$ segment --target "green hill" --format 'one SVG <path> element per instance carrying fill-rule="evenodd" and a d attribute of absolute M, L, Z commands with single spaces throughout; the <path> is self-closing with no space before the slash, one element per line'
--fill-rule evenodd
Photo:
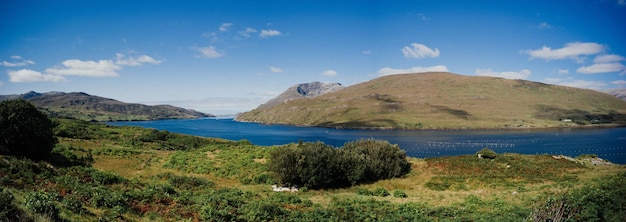
<path fill-rule="evenodd" d="M 613 96 L 595 91 L 522 80 L 511 80 L 501 78 L 459 75 L 450 73 L 420 73 L 385 76 L 313 98 L 303 98 L 269 107 L 261 107 L 239 115 L 236 120 L 278 124 L 348 128 L 419 129 L 462 129 L 567 127 L 596 124 L 613 125 L 623 125 L 626 121 L 626 102 Z"/>
<path fill-rule="evenodd" d="M 87 94 L 82 92 L 73 92 L 69 93 L 59 92 L 39 93 L 31 91 L 25 94 L 0 96 L 0 100 L 13 99 L 25 99 L 52 117 L 71 118 L 92 121 L 118 121 L 147 120 L 172 119 L 187 119 L 207 117 L 214 116 L 196 111 L 168 105 L 161 105 L 151 106 L 134 103 L 126 103 L 111 99 Z"/>

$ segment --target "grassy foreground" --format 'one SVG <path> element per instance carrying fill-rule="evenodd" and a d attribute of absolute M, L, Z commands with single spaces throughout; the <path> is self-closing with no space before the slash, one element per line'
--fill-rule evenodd
<path fill-rule="evenodd" d="M 626 168 L 622 165 L 594 165 L 584 160 L 575 161 L 546 155 L 500 154 L 494 159 L 480 159 L 473 155 L 421 159 L 409 158 L 411 172 L 406 176 L 343 189 L 317 190 L 303 188 L 293 193 L 273 192 L 270 186 L 275 182 L 267 168 L 270 152 L 280 146 L 256 146 L 244 140 L 236 141 L 197 137 L 135 127 L 117 127 L 99 124 L 59 119 L 56 131 L 59 141 L 49 160 L 40 162 L 0 155 L 0 220 L 20 221 L 352 221 L 528 221 L 555 218 L 585 221 L 595 219 L 625 219 L 626 205 L 621 199 L 626 195 Z"/>

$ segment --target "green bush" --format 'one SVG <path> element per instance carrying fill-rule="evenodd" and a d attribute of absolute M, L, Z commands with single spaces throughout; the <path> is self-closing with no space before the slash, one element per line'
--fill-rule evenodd
<path fill-rule="evenodd" d="M 401 190 L 394 190 L 393 192 L 393 196 L 397 198 L 407 198 L 408 196 L 405 191 Z"/>
<path fill-rule="evenodd" d="M 295 185 L 307 187 L 314 189 L 336 187 L 343 187 L 368 182 L 374 182 L 381 179 L 388 179 L 402 176 L 410 171 L 410 165 L 406 158 L 406 154 L 397 145 L 393 145 L 385 141 L 373 140 L 369 139 L 346 143 L 344 147 L 337 149 L 319 142 L 315 143 L 305 143 L 293 144 L 273 149 L 270 154 L 269 170 L 273 172 L 280 183 L 287 185 Z"/>
<path fill-rule="evenodd" d="M 372 191 L 372 193 L 374 196 L 384 197 L 389 196 L 389 192 L 384 188 L 380 187 L 375 189 Z"/>
<path fill-rule="evenodd" d="M 489 159 L 495 159 L 497 155 L 495 151 L 492 150 L 487 148 L 484 148 L 482 149 L 476 153 L 480 158 Z"/>
<path fill-rule="evenodd" d="M 27 193 L 25 203 L 26 208 L 30 210 L 34 213 L 55 219 L 58 219 L 59 210 L 56 205 L 56 201 L 57 197 L 53 194 L 48 193 L 41 191 L 31 192 Z"/>
<path fill-rule="evenodd" d="M 7 152 L 14 155 L 24 156 L 29 158 L 42 159 L 48 155 L 52 150 L 57 141 L 53 133 L 54 125 L 52 121 L 47 116 L 35 108 L 35 106 L 24 100 L 21 99 L 17 100 L 7 100 L 0 102 L 0 139 L 0 152 Z"/>
<path fill-rule="evenodd" d="M 16 205 L 15 207 L 14 201 L 15 199 L 11 193 L 7 190 L 6 190 L 2 187 L 0 187 L 0 221 L 18 221 L 23 215 L 23 214 Z"/>

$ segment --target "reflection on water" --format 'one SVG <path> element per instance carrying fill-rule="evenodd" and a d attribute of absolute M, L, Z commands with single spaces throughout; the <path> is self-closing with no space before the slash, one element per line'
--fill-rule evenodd
<path fill-rule="evenodd" d="M 236 140 L 246 139 L 257 145 L 278 145 L 296 142 L 300 140 L 307 141 L 320 141 L 337 147 L 342 146 L 345 142 L 365 138 L 371 138 L 387 140 L 398 145 L 407 152 L 407 155 L 415 157 L 431 157 L 449 155 L 472 154 L 485 147 L 489 148 L 499 153 L 508 152 L 530 154 L 561 154 L 571 156 L 577 156 L 581 154 L 596 154 L 600 157 L 616 163 L 626 164 L 626 128 L 588 129 L 553 129 L 531 130 L 478 130 L 456 131 L 436 131 L 432 130 L 422 131 L 370 130 L 344 130 L 310 127 L 300 127 L 237 122 L 230 119 L 213 119 L 209 118 L 193 120 L 170 120 L 135 122 L 112 122 L 111 125 L 128 125 L 152 128 L 174 132 L 209 137 L 215 137 Z"/>

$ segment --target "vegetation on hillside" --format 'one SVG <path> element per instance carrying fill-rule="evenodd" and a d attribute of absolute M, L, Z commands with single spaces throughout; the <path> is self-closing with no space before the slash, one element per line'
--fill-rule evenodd
<path fill-rule="evenodd" d="M 211 117 L 212 115 L 169 105 L 159 105 L 151 106 L 133 103 L 126 103 L 111 99 L 87 94 L 88 93 L 77 92 L 67 93 L 59 92 L 39 93 L 31 91 L 25 94 L 17 95 L 0 95 L 0 101 L 14 99 L 23 99 L 31 103 L 51 117 L 78 119 L 88 121 L 127 121 L 146 120 L 169 119 L 185 119 L 207 117 Z"/>
<path fill-rule="evenodd" d="M 626 102 L 613 96 L 595 91 L 521 80 L 512 80 L 492 77 L 466 76 L 447 73 L 418 73 L 386 76 L 351 86 L 339 91 L 312 98 L 293 100 L 270 107 L 261 107 L 239 115 L 237 120 L 275 124 L 283 124 L 345 128 L 420 129 L 467 129 L 569 127 L 596 125 L 626 125 Z"/>
<path fill-rule="evenodd" d="M 399 160 L 403 153 L 395 146 L 382 141 L 362 140 L 348 143 L 338 149 L 319 143 L 302 143 L 277 146 L 256 146 L 245 140 L 237 141 L 197 137 L 135 127 L 120 127 L 74 120 L 54 119 L 54 132 L 59 142 L 43 160 L 33 160 L 22 156 L 0 155 L 0 220 L 5 221 L 518 221 L 567 219 L 571 221 L 623 221 L 626 207 L 622 197 L 626 191 L 626 170 L 624 166 L 608 165 L 597 166 L 545 155 L 498 154 L 495 159 L 481 159 L 474 155 L 421 159 L 407 158 Z M 341 188 L 308 189 L 303 187 L 296 193 L 273 192 L 269 185 L 281 182 L 272 171 L 276 152 L 291 149 L 295 152 L 310 152 L 303 173 L 313 177 L 318 172 L 337 170 L 323 167 L 331 154 L 348 154 L 355 160 L 365 159 L 369 165 L 347 169 L 353 169 L 352 178 L 359 182 L 355 185 Z M 366 177 L 360 181 L 365 171 L 388 179 Z M 403 170 L 406 162 L 412 170 L 406 174 L 394 174 Z M 344 163 L 363 163 L 358 161 L 345 161 Z M 326 177 L 318 181 L 337 179 Z"/>

